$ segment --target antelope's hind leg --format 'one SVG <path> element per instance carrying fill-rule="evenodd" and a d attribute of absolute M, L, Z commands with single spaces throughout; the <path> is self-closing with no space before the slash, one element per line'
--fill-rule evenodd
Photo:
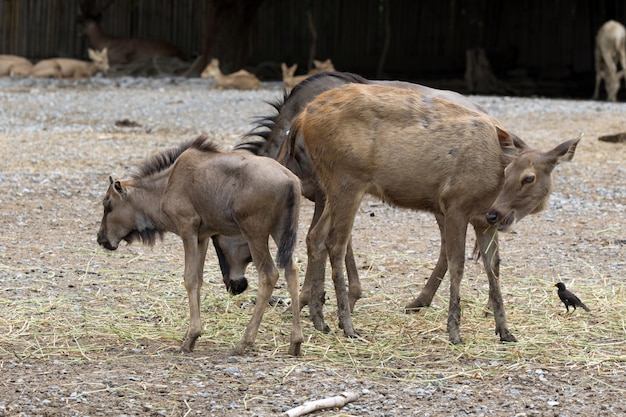
<path fill-rule="evenodd" d="M 330 218 L 331 226 L 326 239 L 326 245 L 330 259 L 332 270 L 332 275 L 337 301 L 337 312 L 340 326 L 343 330 L 346 337 L 358 337 L 352 321 L 349 298 L 346 288 L 345 274 L 344 270 L 348 243 L 350 242 L 351 234 L 355 216 L 361 201 L 366 191 L 366 186 L 359 180 L 350 182 L 348 178 L 343 178 L 343 183 L 336 190 L 329 186 L 325 211 L 330 211 Z M 350 194 L 344 191 L 350 189 Z"/>
<path fill-rule="evenodd" d="M 446 244 L 444 232 L 444 217 L 440 214 L 435 215 L 440 232 L 441 241 L 440 252 L 436 265 L 423 289 L 422 289 L 417 298 L 405 306 L 405 313 L 418 312 L 422 307 L 426 307 L 430 306 L 435 295 L 440 285 L 444 278 L 448 268 L 448 264 L 446 250 Z"/>

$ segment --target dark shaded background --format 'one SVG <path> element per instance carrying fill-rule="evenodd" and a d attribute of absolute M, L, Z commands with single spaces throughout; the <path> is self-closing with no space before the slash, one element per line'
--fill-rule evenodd
<path fill-rule="evenodd" d="M 598 28 L 608 19 L 626 22 L 626 2 L 622 0 L 522 0 L 518 1 L 474 0 L 423 0 L 265 0 L 260 7 L 251 31 L 249 52 L 246 67 L 266 79 L 278 79 L 280 62 L 298 63 L 301 73 L 308 67 L 312 45 L 317 59 L 331 58 L 338 70 L 355 72 L 368 77 L 403 79 L 464 91 L 465 51 L 470 48 L 480 47 L 485 49 L 493 70 L 508 94 L 572 97 L 591 97 L 594 82 L 593 61 L 594 38 Z M 79 0 L 0 0 L 0 53 L 22 55 L 34 60 L 56 56 L 86 57 L 87 40 L 79 36 L 76 20 Z M 103 14 L 102 27 L 109 33 L 119 36 L 137 36 L 164 39 L 177 45 L 191 61 L 201 52 L 210 0 L 116 0 Z M 219 57 L 229 45 L 222 42 L 212 50 Z M 307 12 L 310 14 L 317 36 L 314 42 Z"/>

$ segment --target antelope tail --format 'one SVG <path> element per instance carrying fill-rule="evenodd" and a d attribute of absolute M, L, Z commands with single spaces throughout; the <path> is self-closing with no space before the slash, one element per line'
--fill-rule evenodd
<path fill-rule="evenodd" d="M 297 186 L 291 186 L 287 198 L 287 208 L 288 214 L 285 218 L 284 232 L 283 232 L 279 246 L 277 256 L 277 263 L 280 268 L 285 268 L 291 264 L 297 240 L 297 230 L 300 207 L 299 201 L 300 194 Z"/>

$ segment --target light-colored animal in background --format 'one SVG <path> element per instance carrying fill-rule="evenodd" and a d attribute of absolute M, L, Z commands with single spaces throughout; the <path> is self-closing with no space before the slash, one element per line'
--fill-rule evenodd
<path fill-rule="evenodd" d="M 600 28 L 597 34 L 594 54 L 596 77 L 593 99 L 598 99 L 600 83 L 604 80 L 608 101 L 616 102 L 617 96 L 620 86 L 620 79 L 626 76 L 626 30 L 622 24 L 613 20 L 609 20 Z M 617 72 L 617 66 L 618 62 L 621 66 L 621 70 Z"/>
<path fill-rule="evenodd" d="M 162 57 L 176 57 L 184 61 L 183 53 L 175 46 L 165 41 L 154 39 L 132 38 L 115 37 L 108 34 L 103 31 L 99 22 L 102 16 L 102 12 L 114 2 L 111 0 L 102 7 L 96 8 L 93 1 L 84 1 L 80 2 L 80 7 L 81 13 L 77 19 L 80 28 L 83 34 L 87 36 L 92 47 L 99 50 L 107 48 L 109 52 L 108 58 L 110 65 L 128 64 L 132 62 L 141 61 Z"/>
<path fill-rule="evenodd" d="M 313 61 L 315 68 L 310 71 L 311 75 L 317 73 L 322 72 L 326 72 L 335 71 L 335 68 L 330 58 L 323 61 L 315 60 Z"/>
<path fill-rule="evenodd" d="M 291 89 L 302 81 L 310 76 L 310 74 L 306 74 L 295 76 L 295 71 L 297 70 L 298 64 L 296 63 L 289 67 L 283 62 L 281 66 L 283 81 L 286 89 Z"/>
<path fill-rule="evenodd" d="M 67 58 L 53 58 L 40 61 L 34 65 L 30 75 L 34 77 L 61 78 L 72 78 L 76 79 L 83 78 L 91 78 L 97 71 L 106 72 L 109 68 L 107 53 L 107 49 L 105 47 L 102 51 L 88 50 L 89 56 L 92 60 L 91 62 Z"/>
<path fill-rule="evenodd" d="M 28 76 L 31 71 L 33 66 L 31 62 L 26 58 L 20 56 L 10 55 L 0 55 L 0 76 L 7 76 L 11 77 Z"/>
<path fill-rule="evenodd" d="M 312 69 L 306 74 L 296 76 L 294 75 L 298 65 L 297 63 L 292 65 L 291 67 L 287 67 L 286 63 L 282 63 L 281 66 L 283 81 L 287 89 L 291 89 L 305 79 L 313 75 L 322 72 L 336 71 L 333 64 L 332 65 L 332 60 L 328 59 L 324 61 L 314 60 L 314 64 L 315 68 Z"/>
<path fill-rule="evenodd" d="M 219 68 L 219 60 L 214 58 L 204 70 L 201 74 L 201 78 L 213 78 L 218 88 L 228 89 L 251 90 L 257 90 L 260 85 L 259 79 L 253 74 L 243 69 L 231 74 L 224 75 Z"/>
<path fill-rule="evenodd" d="M 502 341 L 516 341 L 507 327 L 503 302 L 499 287 L 499 267 L 498 232 L 510 231 L 514 223 L 526 216 L 546 209 L 552 186 L 552 172 L 557 163 L 571 160 L 580 138 L 567 141 L 546 152 L 532 149 L 516 136 L 505 131 L 494 117 L 453 102 L 435 98 L 418 91 L 371 84 L 348 84 L 320 94 L 294 119 L 278 160 L 284 163 L 295 154 L 297 137 L 302 137 L 326 194 L 326 202 L 321 216 L 307 237 L 308 264 L 325 262 L 327 249 L 330 257 L 337 301 L 339 324 L 347 337 L 357 336 L 351 317 L 344 276 L 344 264 L 355 215 L 364 194 L 369 193 L 392 205 L 431 212 L 437 217 L 442 233 L 442 249 L 447 255 L 450 278 L 450 295 L 447 327 L 450 341 L 457 344 L 462 342 L 459 328 L 461 319 L 460 288 L 464 270 L 466 233 L 469 223 L 474 227 L 479 248 L 489 280 L 490 296 L 498 335 Z M 315 274 L 312 286 L 311 300 L 323 299 L 323 274 Z"/>

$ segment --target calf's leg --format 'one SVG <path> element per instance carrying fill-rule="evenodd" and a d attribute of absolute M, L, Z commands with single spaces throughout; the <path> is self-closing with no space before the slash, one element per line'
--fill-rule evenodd
<path fill-rule="evenodd" d="M 348 241 L 345 262 L 346 271 L 348 279 L 348 293 L 350 313 L 354 312 L 355 303 L 362 297 L 362 289 L 354 256 L 351 236 Z"/>
<path fill-rule="evenodd" d="M 196 341 L 200 337 L 202 328 L 200 313 L 200 294 L 203 281 L 203 273 L 204 265 L 209 239 L 207 238 L 199 240 L 195 234 L 191 234 L 183 237 L 183 243 L 185 256 L 184 281 L 188 296 L 190 312 L 190 320 L 189 327 L 182 343 L 181 350 L 188 353 L 193 351 Z"/>
<path fill-rule="evenodd" d="M 253 262 L 259 274 L 259 284 L 256 303 L 249 323 L 240 342 L 233 348 L 233 354 L 238 355 L 244 354 L 247 348 L 253 344 L 258 332 L 262 318 L 279 275 L 278 271 L 275 266 L 270 253 L 266 237 L 254 240 L 246 238 L 249 244 L 252 256 Z"/>

